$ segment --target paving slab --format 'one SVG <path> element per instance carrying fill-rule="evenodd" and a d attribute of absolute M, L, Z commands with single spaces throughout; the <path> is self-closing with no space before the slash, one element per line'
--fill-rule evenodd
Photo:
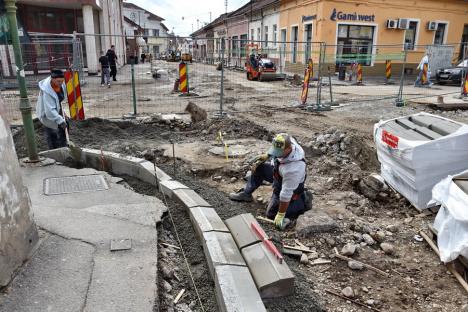
<path fill-rule="evenodd" d="M 191 220 L 193 226 L 200 240 L 203 240 L 203 233 L 212 231 L 223 232 L 229 232 L 229 230 L 216 212 L 214 208 L 204 207 L 195 207 L 189 209 L 189 213 Z"/>
<path fill-rule="evenodd" d="M 243 248 L 241 252 L 247 264 L 262 298 L 274 298 L 288 296 L 294 294 L 294 280 L 295 278 L 284 259 L 281 264 L 273 253 L 266 248 L 263 242 Z"/>
<path fill-rule="evenodd" d="M 211 205 L 207 202 L 199 195 L 194 191 L 190 189 L 177 189 L 179 190 L 174 190 L 174 196 L 187 208 L 191 208 L 199 206 L 204 207 L 211 207 Z"/>
<path fill-rule="evenodd" d="M 260 242 L 261 240 L 257 234 L 252 230 L 252 223 L 256 224 L 266 238 L 268 236 L 263 230 L 251 213 L 239 215 L 226 220 L 225 222 L 231 233 L 239 249 L 241 249 L 247 246 Z"/>
<path fill-rule="evenodd" d="M 173 180 L 163 180 L 165 181 L 161 181 L 159 184 L 160 191 L 170 198 L 174 197 L 173 196 L 173 192 L 176 190 L 181 189 L 188 189 L 190 188 L 181 183 L 177 181 Z"/>
<path fill-rule="evenodd" d="M 204 232 L 203 235 L 203 247 L 205 255 L 212 278 L 215 280 L 215 267 L 219 265 L 228 265 L 247 266 L 235 243 L 230 233 L 216 232 Z"/>
<path fill-rule="evenodd" d="M 41 168 L 22 168 L 22 172 L 31 197 L 32 208 L 37 224 L 46 231 L 59 235 L 68 242 L 88 243 L 92 248 L 90 273 L 86 277 L 86 292 L 79 306 L 73 306 L 62 309 L 49 309 L 51 311 L 134 311 L 151 312 L 157 304 L 157 233 L 155 225 L 167 209 L 158 198 L 138 194 L 129 188 L 116 182 L 121 180 L 112 177 L 106 173 L 90 169 L 74 169 L 62 166 L 53 165 Z M 43 194 L 42 181 L 49 177 L 62 177 L 95 174 L 103 175 L 110 189 L 92 192 L 52 195 L 48 196 Z M 131 240 L 131 250 L 110 251 L 111 241 L 119 241 L 124 239 Z M 59 299 L 51 298 L 49 305 L 53 305 L 55 301 L 68 300 L 69 294 L 65 291 L 57 290 L 53 293 L 65 297 Z M 72 279 L 60 288 L 73 289 L 75 281 Z M 31 309 L 31 311 L 48 311 L 48 309 Z M 41 275 L 49 275 L 48 271 L 44 270 Z M 81 274 L 80 269 L 71 269 Z M 66 267 L 61 271 L 70 269 Z"/>
<path fill-rule="evenodd" d="M 34 257 L 24 265 L 20 272 L 8 287 L 0 296 L 0 311 L 17 312 L 54 311 L 69 312 L 81 311 L 86 299 L 87 291 L 93 268 L 93 256 L 95 249 L 92 245 L 79 241 L 66 239 L 52 235 L 43 239 Z"/>
<path fill-rule="evenodd" d="M 331 218 L 328 214 L 322 211 L 318 210 L 309 210 L 303 214 L 298 217 L 296 225 L 296 234 L 301 237 L 309 237 L 314 234 L 318 233 L 329 232 L 334 230 L 338 228 L 336 221 Z"/>
<path fill-rule="evenodd" d="M 219 308 L 221 312 L 236 312 L 240 311 L 247 312 L 261 312 L 266 310 L 248 268 L 237 266 L 224 265 L 224 266 L 216 266 L 216 279 L 215 283 L 216 287 L 216 294 Z"/>

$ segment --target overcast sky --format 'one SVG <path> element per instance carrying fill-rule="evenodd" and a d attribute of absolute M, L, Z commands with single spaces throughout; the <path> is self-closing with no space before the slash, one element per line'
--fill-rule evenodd
<path fill-rule="evenodd" d="M 192 23 L 194 32 L 197 28 L 197 18 L 199 21 L 199 27 L 201 27 L 203 22 L 210 22 L 210 16 L 209 12 L 211 12 L 213 20 L 221 14 L 225 12 L 225 0 L 127 0 L 124 2 L 130 2 L 135 4 L 165 19 L 164 23 L 171 32 L 174 27 L 174 32 L 178 35 L 182 35 L 189 36 L 192 32 Z M 228 0 L 228 12 L 236 9 L 248 2 L 248 0 Z"/>

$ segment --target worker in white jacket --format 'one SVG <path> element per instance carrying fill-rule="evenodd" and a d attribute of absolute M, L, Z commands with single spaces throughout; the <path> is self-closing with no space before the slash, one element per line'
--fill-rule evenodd
<path fill-rule="evenodd" d="M 66 94 L 66 90 L 64 82 L 64 74 L 62 70 L 57 69 L 53 69 L 50 76 L 40 81 L 39 84 L 40 91 L 36 107 L 36 114 L 41 123 L 44 125 L 46 139 L 49 149 L 54 149 L 66 146 L 66 141 L 65 130 L 67 126 L 67 121 L 63 118 L 61 103 L 64 99 Z"/>
<path fill-rule="evenodd" d="M 248 178 L 245 188 L 229 195 L 231 200 L 249 202 L 253 200 L 252 194 L 265 180 L 273 184 L 273 193 L 267 208 L 266 213 L 267 217 L 274 220 L 275 224 L 278 228 L 283 229 L 285 218 L 291 219 L 296 217 L 312 207 L 312 192 L 305 190 L 306 168 L 305 155 L 303 150 L 296 140 L 284 132 L 275 136 L 273 140 L 272 145 L 267 155 L 262 155 L 255 158 L 252 174 Z"/>
<path fill-rule="evenodd" d="M 421 60 L 417 68 L 419 71 L 419 73 L 414 85 L 417 87 L 421 87 L 422 85 L 422 80 L 424 64 L 427 64 L 427 80 L 426 84 L 428 85 L 432 85 L 432 83 L 430 81 L 430 75 L 429 60 L 431 55 L 429 54 L 425 54 Z"/>

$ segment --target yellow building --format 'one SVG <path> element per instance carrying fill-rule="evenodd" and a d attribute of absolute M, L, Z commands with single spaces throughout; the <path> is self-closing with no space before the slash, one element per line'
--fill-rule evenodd
<path fill-rule="evenodd" d="M 307 60 L 310 56 L 317 62 L 320 49 L 318 42 L 326 43 L 325 63 L 334 64 L 343 63 L 348 64 L 357 61 L 365 66 L 367 71 L 380 71 L 387 58 L 398 65 L 406 57 L 409 70 L 414 69 L 424 55 L 428 45 L 452 45 L 452 63 L 462 58 L 462 42 L 468 42 L 468 1 L 458 0 L 370 0 L 366 1 L 344 0 L 282 0 L 280 10 L 280 39 L 287 42 L 282 46 L 287 54 L 285 63 L 286 69 L 302 71 Z"/>

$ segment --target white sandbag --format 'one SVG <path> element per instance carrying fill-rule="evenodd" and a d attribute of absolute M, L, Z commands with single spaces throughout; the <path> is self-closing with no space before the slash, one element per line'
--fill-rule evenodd
<path fill-rule="evenodd" d="M 449 175 L 468 169 L 468 126 L 442 117 L 425 113 L 381 121 L 374 126 L 374 139 L 377 149 L 377 155 L 381 165 L 382 176 L 393 188 L 404 196 L 418 209 L 424 209 L 430 207 L 428 203 L 431 199 L 433 186 Z M 444 121 L 446 126 L 458 129 L 447 135 L 436 138 L 432 140 L 418 133 L 404 128 L 403 124 L 394 124 L 408 117 L 415 118 L 429 118 L 435 122 Z M 434 131 L 424 128 L 430 132 L 435 133 Z M 412 123 L 412 121 L 406 120 L 407 122 Z M 411 137 L 418 139 L 409 139 Z"/>
<path fill-rule="evenodd" d="M 450 176 L 443 180 L 434 187 L 432 193 L 433 201 L 442 205 L 434 222 L 434 227 L 438 232 L 438 237 L 437 241 L 441 260 L 445 263 L 455 260 L 460 254 L 468 259 L 468 194 L 454 183 L 453 179 L 464 177 L 468 179 L 468 170 L 460 174 L 454 176 Z"/>

